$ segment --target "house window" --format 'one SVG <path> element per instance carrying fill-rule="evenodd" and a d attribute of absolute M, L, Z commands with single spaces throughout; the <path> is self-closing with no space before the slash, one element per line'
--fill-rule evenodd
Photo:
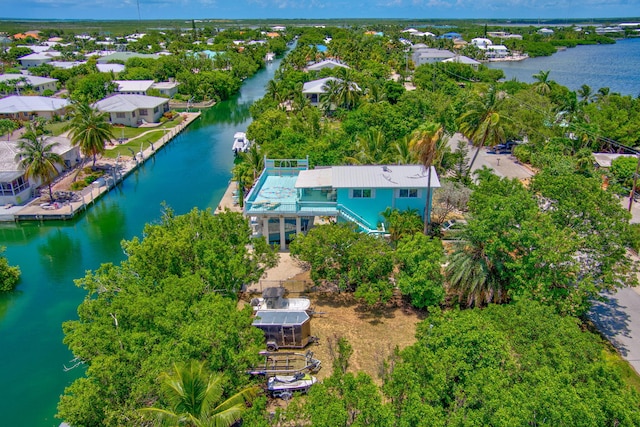
<path fill-rule="evenodd" d="M 140 116 L 147 116 L 148 114 L 148 110 L 146 109 L 140 109 L 139 112 Z"/>
<path fill-rule="evenodd" d="M 418 198 L 418 189 L 399 189 L 398 192 L 398 197 L 401 198 Z"/>
<path fill-rule="evenodd" d="M 126 117 L 125 113 L 123 112 L 117 112 L 116 114 L 116 118 L 122 119 Z"/>
<path fill-rule="evenodd" d="M 370 189 L 352 189 L 352 198 L 372 198 L 372 190 Z"/>

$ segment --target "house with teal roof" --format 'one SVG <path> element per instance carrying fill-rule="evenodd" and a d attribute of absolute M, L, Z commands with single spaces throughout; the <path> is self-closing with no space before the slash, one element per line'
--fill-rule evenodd
<path fill-rule="evenodd" d="M 265 159 L 265 168 L 244 201 L 244 214 L 250 218 L 257 234 L 265 236 L 271 244 L 279 244 L 283 250 L 295 234 L 306 232 L 318 218 L 330 218 L 338 222 L 352 222 L 364 233 L 386 235 L 382 214 L 387 208 L 416 211 L 423 218 L 430 213 L 433 191 L 429 191 L 441 186 L 435 168 L 431 168 L 430 187 L 427 170 L 421 165 L 358 165 L 309 168 L 308 159 Z"/>

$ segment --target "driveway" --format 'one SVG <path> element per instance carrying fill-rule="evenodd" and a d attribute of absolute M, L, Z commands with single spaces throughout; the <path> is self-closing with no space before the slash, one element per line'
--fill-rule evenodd
<path fill-rule="evenodd" d="M 493 170 L 495 174 L 501 177 L 524 179 L 532 177 L 534 173 L 531 169 L 519 163 L 514 156 L 507 154 L 490 154 L 484 146 L 480 151 L 471 171 L 475 171 L 485 166 Z M 457 133 L 450 138 L 448 144 L 452 151 L 455 151 L 459 140 L 467 141 L 461 134 Z M 469 154 L 468 152 L 468 161 L 470 162 L 477 149 L 468 143 Z"/>

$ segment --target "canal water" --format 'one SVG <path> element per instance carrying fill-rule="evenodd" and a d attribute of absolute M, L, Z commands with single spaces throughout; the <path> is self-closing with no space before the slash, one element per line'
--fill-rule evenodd
<path fill-rule="evenodd" d="M 239 95 L 204 111 L 201 117 L 117 187 L 73 221 L 11 224 L 0 224 L 0 246 L 7 246 L 6 255 L 12 265 L 19 265 L 22 271 L 22 281 L 15 292 L 0 296 L 0 369 L 2 381 L 0 388 L 0 426 L 58 426 L 61 421 L 54 418 L 57 402 L 65 387 L 84 372 L 81 368 L 65 371 L 65 367 L 73 366 L 72 355 L 63 343 L 62 322 L 77 318 L 76 308 L 84 297 L 84 291 L 73 284 L 75 279 L 107 262 L 119 263 L 124 257 L 119 241 L 141 235 L 145 223 L 157 221 L 161 214 L 161 203 L 165 202 L 180 215 L 194 208 L 216 208 L 231 178 L 233 155 L 231 148 L 234 132 L 246 129 L 251 120 L 249 110 L 251 104 L 265 94 L 265 87 L 279 65 L 279 59 L 245 81 Z"/>

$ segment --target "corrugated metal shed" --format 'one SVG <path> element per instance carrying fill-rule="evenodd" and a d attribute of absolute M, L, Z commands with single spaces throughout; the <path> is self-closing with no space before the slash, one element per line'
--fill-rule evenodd
<path fill-rule="evenodd" d="M 428 174 L 422 165 L 368 165 L 366 166 L 335 166 L 332 168 L 333 172 L 333 188 L 428 188 Z M 431 167 L 431 188 L 435 188 L 440 187 L 440 183 L 434 167 Z"/>
<path fill-rule="evenodd" d="M 256 317 L 251 325 L 256 326 L 280 325 L 285 326 L 300 325 L 309 320 L 309 315 L 304 311 L 295 312 L 297 311 L 262 310 L 256 312 Z"/>

